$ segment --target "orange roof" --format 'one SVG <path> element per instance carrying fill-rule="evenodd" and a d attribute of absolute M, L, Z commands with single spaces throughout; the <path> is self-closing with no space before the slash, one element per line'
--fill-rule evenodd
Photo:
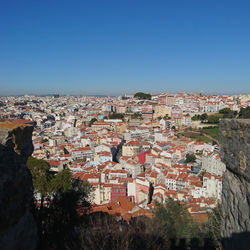
<path fill-rule="evenodd" d="M 203 178 L 207 178 L 211 179 L 213 176 L 215 180 L 216 179 L 220 181 L 222 181 L 222 177 L 221 177 L 214 175 L 206 173 L 205 173 L 203 177 Z"/>
<path fill-rule="evenodd" d="M 145 173 L 143 172 L 139 174 L 138 173 L 137 177 L 144 177 L 145 179 Z"/>
<path fill-rule="evenodd" d="M 60 166 L 60 162 L 59 161 L 51 160 L 48 162 L 51 166 L 56 166 L 56 167 Z"/>
<path fill-rule="evenodd" d="M 127 199 L 129 198 L 123 197 L 118 197 L 116 200 L 116 202 L 119 202 L 120 207 L 125 210 L 128 211 L 132 210 L 135 206 L 136 205 L 132 202 Z"/>
<path fill-rule="evenodd" d="M 99 179 L 100 177 L 100 173 L 75 173 L 73 176 L 73 178 L 78 178 L 78 179 L 86 181 L 90 179 Z"/>
<path fill-rule="evenodd" d="M 118 201 L 114 202 L 112 202 L 102 205 L 93 205 L 91 208 L 90 213 L 99 212 L 103 212 L 107 213 L 111 215 L 121 215 L 123 219 L 128 221 L 131 219 L 131 215 L 127 212 L 131 210 L 132 210 L 135 205 L 129 201 L 127 200 L 126 202 L 126 198 L 122 199 L 121 198 L 123 197 L 119 197 L 119 203 Z"/>
<path fill-rule="evenodd" d="M 87 151 L 92 149 L 89 147 L 78 147 L 80 148 L 75 148 L 77 149 L 73 150 L 73 152 L 82 151 Z"/>
<path fill-rule="evenodd" d="M 135 146 L 139 147 L 140 146 L 140 142 L 138 141 L 131 141 L 127 142 L 124 146 Z"/>
<path fill-rule="evenodd" d="M 112 169 L 114 170 L 110 170 L 110 173 L 121 173 L 126 174 L 129 172 L 123 169 L 116 169 L 118 170 Z"/>
<path fill-rule="evenodd" d="M 177 175 L 173 174 L 168 174 L 167 177 L 167 179 L 177 179 Z"/>

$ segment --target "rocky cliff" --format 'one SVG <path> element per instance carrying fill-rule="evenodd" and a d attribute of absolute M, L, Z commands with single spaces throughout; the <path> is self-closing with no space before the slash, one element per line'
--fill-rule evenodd
<path fill-rule="evenodd" d="M 33 127 L 28 125 L 22 125 L 12 122 L 1 122 L 0 125 L 0 249 L 35 249 L 37 240 L 37 232 L 35 222 L 30 211 L 30 207 L 33 195 L 33 188 L 31 175 L 25 164 L 28 157 L 33 153 L 32 135 Z"/>
<path fill-rule="evenodd" d="M 220 141 L 221 155 L 222 159 L 226 165 L 226 171 L 223 177 L 222 204 L 222 242 L 225 249 L 249 249 L 250 245 L 250 120 L 223 119 L 220 123 Z"/>

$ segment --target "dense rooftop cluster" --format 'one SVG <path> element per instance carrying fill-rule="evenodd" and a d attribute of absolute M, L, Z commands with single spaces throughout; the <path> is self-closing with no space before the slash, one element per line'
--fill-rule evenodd
<path fill-rule="evenodd" d="M 178 93 L 180 94 L 160 94 L 151 96 L 151 100 L 132 96 L 120 97 L 75 97 L 71 96 L 41 97 L 29 96 L 0 98 L 0 118 L 5 120 L 12 119 L 21 124 L 30 123 L 34 125 L 33 140 L 34 147 L 33 158 L 46 160 L 50 165 L 50 171 L 59 172 L 66 168 L 73 172 L 73 177 L 89 182 L 92 187 L 91 201 L 92 205 L 92 212 L 101 211 L 111 214 L 119 214 L 126 220 L 141 215 L 152 217 L 150 210 L 156 202 L 164 203 L 168 196 L 185 204 L 192 216 L 205 214 L 220 203 L 222 188 L 222 175 L 225 170 L 225 166 L 220 159 L 216 140 L 207 140 L 186 135 L 190 133 L 201 133 L 203 128 L 212 125 L 205 123 L 209 116 L 216 114 L 223 109 L 228 108 L 232 111 L 237 111 L 250 105 L 250 96 L 210 96 Z M 209 115 L 201 120 L 192 118 L 205 113 Z M 194 156 L 193 160 L 188 159 L 188 155 Z"/>

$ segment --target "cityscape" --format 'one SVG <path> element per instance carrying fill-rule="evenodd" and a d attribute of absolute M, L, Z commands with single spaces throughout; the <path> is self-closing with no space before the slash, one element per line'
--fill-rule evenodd
<path fill-rule="evenodd" d="M 2 120 L 11 120 L 21 124 L 31 124 L 35 126 L 32 138 L 34 149 L 32 157 L 45 160 L 50 164 L 50 171 L 57 173 L 68 168 L 72 173 L 73 177 L 89 183 L 92 188 L 92 196 L 90 201 L 93 205 L 91 210 L 106 211 L 112 214 L 117 210 L 122 211 L 121 216 L 126 220 L 143 213 L 152 217 L 150 210 L 155 201 L 162 203 L 169 197 L 184 203 L 192 215 L 198 219 L 218 205 L 221 201 L 222 183 L 222 176 L 226 168 L 224 163 L 220 159 L 218 138 L 219 134 L 218 127 L 219 119 L 239 116 L 240 111 L 250 106 L 250 95 L 220 96 L 216 95 L 210 96 L 184 93 L 172 94 L 163 93 L 154 95 L 139 92 L 133 95 L 114 97 L 61 96 L 57 95 L 41 97 L 32 96 L 10 97 L 1 97 L 0 116 Z M 118 200 L 127 200 L 124 207 L 117 206 L 112 209 L 112 204 Z"/>
<path fill-rule="evenodd" d="M 81 0 L 25 1 L 0 1 L 0 216 L 0 250 L 208 250 L 248 250 L 250 245 L 250 46 L 250 1 L 240 0 L 217 1 L 122 0 L 88 1 Z"/>

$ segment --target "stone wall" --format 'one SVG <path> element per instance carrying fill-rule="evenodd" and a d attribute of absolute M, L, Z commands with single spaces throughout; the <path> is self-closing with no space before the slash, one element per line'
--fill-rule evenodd
<path fill-rule="evenodd" d="M 35 249 L 37 241 L 37 230 L 35 222 L 30 210 L 31 203 L 33 195 L 33 188 L 31 175 L 25 164 L 28 157 L 33 153 L 32 135 L 33 127 L 31 126 L 17 124 L 13 122 L 1 122 L 0 125 L 0 249 L 8 250 L 15 249 Z"/>
<path fill-rule="evenodd" d="M 222 200 L 222 242 L 225 249 L 250 249 L 250 120 L 223 119 L 220 123 L 220 132 L 219 130 L 221 156 L 222 160 L 226 165 L 226 171 L 223 177 Z"/>

